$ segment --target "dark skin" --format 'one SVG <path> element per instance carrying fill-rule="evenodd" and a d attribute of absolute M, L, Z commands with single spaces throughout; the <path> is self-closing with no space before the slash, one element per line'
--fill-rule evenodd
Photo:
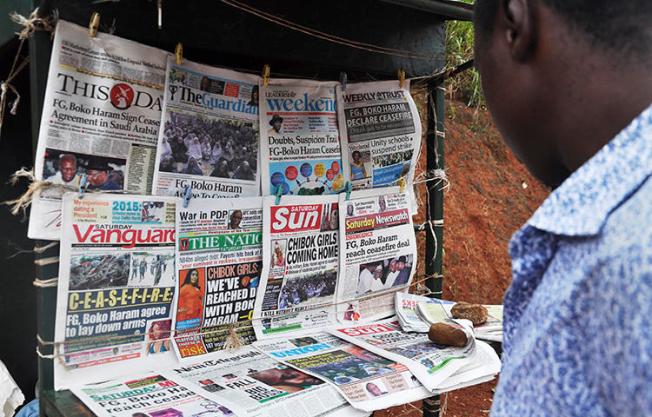
<path fill-rule="evenodd" d="M 597 152 L 646 108 L 652 101 L 652 78 L 649 71 L 652 56 L 623 56 L 598 44 L 593 44 L 590 35 L 569 26 L 565 19 L 539 0 L 500 0 L 491 35 L 483 36 L 476 26 L 475 62 L 482 78 L 482 83 L 488 107 L 498 128 L 506 142 L 534 175 L 548 186 L 555 188 Z"/>

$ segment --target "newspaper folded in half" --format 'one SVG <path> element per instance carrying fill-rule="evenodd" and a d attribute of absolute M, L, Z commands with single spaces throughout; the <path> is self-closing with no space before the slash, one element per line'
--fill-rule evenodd
<path fill-rule="evenodd" d="M 279 361 L 316 377 L 325 379 L 341 393 L 353 407 L 368 412 L 420 400 L 431 395 L 414 377 L 405 366 L 377 355 L 365 349 L 326 333 L 317 333 L 312 335 L 291 339 L 261 341 L 255 342 L 254 346 Z"/>
<path fill-rule="evenodd" d="M 89 385 L 71 388 L 72 392 L 98 417 L 180 417 L 184 416 L 203 417 L 237 416 L 233 410 L 222 404 L 209 399 L 187 387 L 178 384 L 156 373 L 125 377 L 99 384 Z"/>
<path fill-rule="evenodd" d="M 322 417 L 331 416 L 335 413 L 340 416 L 361 417 L 367 414 L 351 407 L 334 387 L 320 379 L 280 363 L 250 346 L 231 352 L 220 352 L 205 356 L 202 361 L 180 365 L 162 374 L 181 385 L 191 387 L 207 397 L 234 410 L 239 417 L 282 417 L 292 415 L 311 417 Z"/>
<path fill-rule="evenodd" d="M 330 332 L 335 335 L 381 356 L 405 365 L 419 380 L 425 387 L 433 393 L 438 393 L 475 384 L 479 381 L 488 379 L 500 371 L 500 361 L 491 348 L 482 342 L 475 341 L 469 331 L 470 339 L 469 343 L 463 348 L 441 346 L 431 342 L 425 333 L 404 333 L 395 317 L 372 324 L 338 328 Z"/>
<path fill-rule="evenodd" d="M 395 293 L 395 303 L 397 318 L 404 332 L 412 332 L 427 333 L 431 325 L 423 320 L 419 315 L 417 308 L 417 303 L 431 304 L 443 311 L 448 315 L 448 310 L 445 309 L 444 305 L 453 305 L 454 303 L 450 301 L 433 298 L 402 292 Z"/>
<path fill-rule="evenodd" d="M 484 324 L 474 327 L 473 331 L 476 338 L 480 339 L 502 343 L 502 317 L 503 305 L 484 305 L 488 311 L 488 319 Z M 441 305 L 433 304 L 428 301 L 417 301 L 417 313 L 426 326 L 430 327 L 430 324 L 441 321 L 442 310 L 445 310 L 447 315 L 450 315 L 451 310 L 455 303 L 449 303 Z"/>

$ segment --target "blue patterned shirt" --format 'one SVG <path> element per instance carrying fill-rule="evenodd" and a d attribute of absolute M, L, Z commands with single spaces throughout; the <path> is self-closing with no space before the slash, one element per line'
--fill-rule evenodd
<path fill-rule="evenodd" d="M 652 105 L 557 188 L 512 239 L 509 250 L 513 263 L 513 281 L 504 298 L 504 327 L 503 366 L 491 413 L 491 417 L 605 417 L 610 416 L 629 417 L 652 416 L 652 178 Z"/>

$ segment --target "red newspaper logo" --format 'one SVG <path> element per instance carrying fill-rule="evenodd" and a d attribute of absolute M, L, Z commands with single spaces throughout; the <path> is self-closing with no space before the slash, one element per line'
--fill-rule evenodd
<path fill-rule="evenodd" d="M 237 84 L 227 83 L 224 90 L 224 95 L 226 96 L 233 97 L 237 98 L 239 95 L 239 85 Z"/>
<path fill-rule="evenodd" d="M 319 205 L 307 205 L 303 206 L 279 206 L 271 208 L 272 219 L 271 224 L 272 233 L 297 232 L 311 230 L 319 230 L 322 218 L 322 207 Z"/>
<path fill-rule="evenodd" d="M 382 324 L 372 324 L 374 325 L 361 326 L 350 328 L 339 329 L 339 331 L 345 334 L 354 337 L 382 333 L 391 332 L 395 330 L 393 328 Z"/>

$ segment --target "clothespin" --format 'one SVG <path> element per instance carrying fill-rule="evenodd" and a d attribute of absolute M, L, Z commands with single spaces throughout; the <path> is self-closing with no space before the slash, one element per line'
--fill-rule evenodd
<path fill-rule="evenodd" d="M 346 199 L 347 201 L 351 198 L 350 197 L 352 190 L 352 185 L 351 183 L 347 181 L 346 186 Z"/>
<path fill-rule="evenodd" d="M 183 46 L 181 42 L 180 42 L 176 45 L 175 50 L 175 59 L 176 65 L 181 65 L 183 61 Z"/>
<path fill-rule="evenodd" d="M 98 28 L 99 30 L 100 18 L 100 14 L 97 12 L 93 12 L 90 19 L 88 28 L 89 30 L 89 36 L 93 38 L 97 37 Z"/>
<path fill-rule="evenodd" d="M 276 192 L 276 196 L 275 205 L 279 205 L 283 194 L 283 189 L 282 185 L 279 184 L 277 187 Z"/>
<path fill-rule="evenodd" d="M 345 72 L 340 72 L 340 82 L 343 93 L 346 89 L 347 85 L 347 78 L 348 80 L 347 73 Z"/>
<path fill-rule="evenodd" d="M 157 15 L 158 29 L 161 30 L 162 28 L 162 15 L 163 13 L 162 0 L 157 0 Z"/>
<path fill-rule="evenodd" d="M 192 188 L 191 186 L 187 186 L 184 188 L 183 201 L 183 208 L 187 208 L 189 204 L 189 202 L 192 197 Z"/>
<path fill-rule="evenodd" d="M 79 192 L 78 198 L 81 199 L 85 196 L 84 195 L 87 185 L 87 174 L 82 174 L 80 181 L 78 192 Z"/>
<path fill-rule="evenodd" d="M 400 193 L 403 193 L 405 190 L 406 182 L 404 177 L 400 177 L 398 180 L 398 184 L 400 188 Z"/>
<path fill-rule="evenodd" d="M 404 88 L 405 83 L 406 75 L 405 71 L 402 68 L 398 70 L 397 75 L 398 73 L 399 84 L 400 88 Z"/>
<path fill-rule="evenodd" d="M 263 79 L 263 86 L 266 87 L 267 87 L 269 83 L 269 79 L 271 71 L 270 66 L 267 64 L 266 63 L 263 67 L 262 75 Z"/>

